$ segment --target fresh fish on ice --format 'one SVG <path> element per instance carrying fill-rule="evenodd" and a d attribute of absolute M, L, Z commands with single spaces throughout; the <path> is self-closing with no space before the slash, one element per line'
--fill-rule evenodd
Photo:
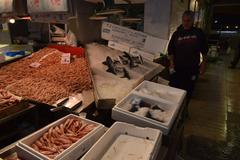
<path fill-rule="evenodd" d="M 128 78 L 130 81 L 131 78 L 128 71 L 124 68 L 123 69 L 123 73 L 124 75 L 120 78 Z"/>
<path fill-rule="evenodd" d="M 146 102 L 143 100 L 141 100 L 139 104 L 140 107 L 146 107 L 151 108 L 152 105 L 151 104 Z"/>
<path fill-rule="evenodd" d="M 139 65 L 135 64 L 131 56 L 129 56 L 131 55 L 126 52 L 122 52 L 125 54 L 123 56 L 127 58 L 129 61 L 129 63 L 130 69 L 138 66 Z"/>
<path fill-rule="evenodd" d="M 145 116 L 143 117 L 147 116 L 148 112 L 149 112 L 150 108 L 146 107 L 141 107 L 143 108 L 139 108 L 138 111 L 134 112 L 136 114 L 141 116 Z"/>
<path fill-rule="evenodd" d="M 135 112 L 139 110 L 140 106 L 138 105 L 132 105 L 129 111 L 131 112 Z"/>
<path fill-rule="evenodd" d="M 143 64 L 144 63 L 143 59 L 141 55 L 136 55 L 138 56 L 132 56 L 133 61 L 138 64 Z"/>
<path fill-rule="evenodd" d="M 105 63 L 104 61 L 103 64 L 108 66 L 108 69 L 106 71 L 113 74 L 117 75 L 117 74 L 114 64 L 113 59 L 112 61 L 111 57 L 107 56 Z"/>
<path fill-rule="evenodd" d="M 157 105 L 154 105 L 154 107 L 153 105 L 151 109 L 154 110 L 161 110 L 163 112 L 165 111 Z"/>
<path fill-rule="evenodd" d="M 128 59 L 126 59 L 122 56 L 119 56 L 120 62 L 122 62 L 123 65 L 127 65 L 128 63 Z"/>
<path fill-rule="evenodd" d="M 139 105 L 141 101 L 141 99 L 139 98 L 133 98 L 130 102 L 130 104 L 135 105 Z"/>
<path fill-rule="evenodd" d="M 151 110 L 153 109 L 149 110 L 149 111 L 151 118 L 164 123 L 168 121 L 169 120 L 169 116 L 167 112 L 166 111 L 156 110 Z"/>

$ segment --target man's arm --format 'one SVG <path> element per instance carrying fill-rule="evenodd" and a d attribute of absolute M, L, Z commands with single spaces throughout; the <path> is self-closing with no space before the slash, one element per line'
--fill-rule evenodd
<path fill-rule="evenodd" d="M 174 56 L 176 53 L 175 54 L 176 50 L 176 32 L 174 33 L 173 34 L 170 40 L 168 47 L 168 56 L 170 63 L 169 69 L 174 69 Z"/>

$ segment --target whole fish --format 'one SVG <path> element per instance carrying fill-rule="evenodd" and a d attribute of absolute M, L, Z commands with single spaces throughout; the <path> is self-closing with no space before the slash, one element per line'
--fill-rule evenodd
<path fill-rule="evenodd" d="M 123 67 L 123 71 L 124 75 L 120 78 L 128 78 L 130 81 L 131 78 L 128 71 L 124 68 Z"/>
<path fill-rule="evenodd" d="M 131 56 L 129 56 L 131 55 L 126 52 L 122 52 L 125 54 L 123 56 L 127 58 L 129 61 L 129 63 L 130 69 L 138 66 L 139 65 L 135 64 Z"/>
<path fill-rule="evenodd" d="M 139 64 L 143 64 L 144 63 L 143 59 L 141 55 L 137 55 L 139 56 L 133 56 L 132 58 L 134 62 L 135 63 Z"/>
<path fill-rule="evenodd" d="M 151 116 L 152 119 L 159 121 L 164 123 L 168 121 L 169 116 L 167 112 L 159 110 L 154 110 L 150 109 L 149 112 Z"/>
<path fill-rule="evenodd" d="M 139 108 L 136 112 L 133 112 L 138 115 L 143 116 L 145 117 L 148 113 L 150 109 L 147 107 L 141 107 L 143 108 Z"/>
<path fill-rule="evenodd" d="M 108 66 L 108 69 L 106 71 L 115 75 L 117 75 L 117 71 L 116 71 L 114 63 L 112 59 L 110 58 L 112 57 L 107 56 L 105 63 L 104 61 L 103 64 Z"/>
<path fill-rule="evenodd" d="M 123 65 L 127 65 L 128 63 L 128 62 L 127 58 L 123 57 L 124 56 L 119 56 L 119 58 L 121 62 Z"/>

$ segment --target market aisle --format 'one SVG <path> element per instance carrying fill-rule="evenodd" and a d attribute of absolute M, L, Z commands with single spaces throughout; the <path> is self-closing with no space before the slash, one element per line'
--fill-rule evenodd
<path fill-rule="evenodd" d="M 195 90 L 194 95 L 189 107 L 190 119 L 186 120 L 185 126 L 184 143 L 184 151 L 186 155 L 185 159 L 198 160 L 224 160 L 222 159 L 231 160 L 235 160 L 240 159 L 238 155 L 240 151 L 240 100 L 239 102 L 240 94 L 240 68 L 234 70 L 228 69 L 228 66 L 230 61 L 228 57 L 223 57 L 224 61 L 219 61 L 215 63 L 211 63 L 205 76 L 199 79 L 198 83 Z"/>

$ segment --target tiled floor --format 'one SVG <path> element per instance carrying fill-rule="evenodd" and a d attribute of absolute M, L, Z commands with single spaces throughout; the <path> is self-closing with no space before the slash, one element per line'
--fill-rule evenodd
<path fill-rule="evenodd" d="M 184 159 L 188 160 L 240 160 L 240 68 L 234 69 L 227 69 L 230 61 L 228 57 L 223 57 L 223 61 L 219 61 L 215 63 L 209 64 L 207 72 L 204 76 L 200 78 L 195 88 L 194 95 L 189 107 L 190 118 L 186 120 L 184 138 Z"/>

